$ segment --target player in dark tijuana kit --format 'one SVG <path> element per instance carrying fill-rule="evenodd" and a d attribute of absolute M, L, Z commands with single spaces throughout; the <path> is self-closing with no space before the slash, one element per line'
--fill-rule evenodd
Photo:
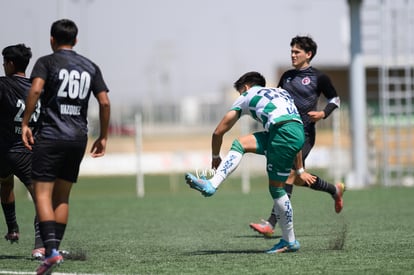
<path fill-rule="evenodd" d="M 15 208 L 14 185 L 14 177 L 16 176 L 26 187 L 34 201 L 34 192 L 31 180 L 31 159 L 32 155 L 31 151 L 24 147 L 21 137 L 21 123 L 25 106 L 25 102 L 31 83 L 26 76 L 25 72 L 32 56 L 31 49 L 23 44 L 16 44 L 4 48 L 2 52 L 3 58 L 3 66 L 6 76 L 0 78 L 0 182 L 0 199 L 8 230 L 4 238 L 12 243 L 19 241 L 19 227 L 17 221 Z M 36 216 L 34 220 L 35 236 L 35 247 L 31 254 L 35 257 L 42 256 L 35 253 L 38 249 L 42 248 L 43 244 L 40 235 Z M 34 113 L 31 117 L 29 124 L 33 132 L 36 132 L 40 113 L 40 102 L 37 102 Z"/>
<path fill-rule="evenodd" d="M 22 137 L 24 144 L 29 150 L 33 150 L 32 167 L 32 178 L 37 202 L 36 206 L 41 236 L 45 246 L 45 259 L 37 269 L 37 274 L 49 274 L 54 267 L 62 262 L 63 258 L 58 249 L 63 238 L 68 220 L 69 206 L 69 198 L 72 186 L 78 179 L 80 164 L 84 155 L 88 138 L 87 115 L 90 95 L 93 94 L 99 104 L 100 134 L 93 144 L 90 153 L 92 157 L 102 157 L 105 153 L 110 113 L 110 102 L 107 94 L 108 90 L 99 67 L 89 59 L 77 53 L 73 49 L 77 41 L 78 28 L 72 20 L 62 19 L 52 23 L 50 43 L 53 53 L 39 58 L 35 64 L 31 75 L 32 83 L 26 102 L 26 108 L 22 123 Z M 41 112 L 42 117 L 35 141 L 28 123 L 39 97 L 42 101 Z"/>

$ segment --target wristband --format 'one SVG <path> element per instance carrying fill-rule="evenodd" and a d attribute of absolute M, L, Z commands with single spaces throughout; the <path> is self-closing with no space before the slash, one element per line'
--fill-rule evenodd
<path fill-rule="evenodd" d="M 300 167 L 297 171 L 296 169 L 296 174 L 299 175 L 300 175 L 305 171 L 303 167 L 301 169 Z"/>
<path fill-rule="evenodd" d="M 220 155 L 218 154 L 216 155 L 212 155 L 212 159 L 216 159 L 220 158 Z"/>

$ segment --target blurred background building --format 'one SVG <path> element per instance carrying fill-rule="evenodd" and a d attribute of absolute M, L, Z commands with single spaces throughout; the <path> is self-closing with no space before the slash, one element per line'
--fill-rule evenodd
<path fill-rule="evenodd" d="M 211 0 L 207 1 L 181 0 L 70 0 L 14 1 L 0 0 L 4 22 L 1 26 L 0 46 L 4 47 L 11 44 L 24 43 L 32 48 L 34 57 L 29 67 L 29 74 L 36 58 L 51 52 L 49 42 L 50 23 L 60 18 L 71 18 L 79 27 L 79 40 L 75 50 L 93 60 L 100 66 L 109 87 L 112 104 L 111 132 L 117 143 L 129 143 L 131 138 L 136 146 L 128 149 L 132 153 L 127 157 L 124 149 L 117 162 L 128 161 L 117 168 L 120 173 L 136 173 L 137 150 L 144 156 L 144 170 L 149 172 L 180 171 L 191 165 L 209 165 L 209 141 L 197 148 L 172 148 L 161 153 L 161 161 L 146 144 L 162 137 L 166 139 L 189 138 L 188 144 L 204 137 L 209 138 L 215 126 L 236 96 L 231 84 L 244 72 L 254 70 L 262 72 L 271 86 L 277 83 L 282 72 L 290 68 L 290 39 L 296 35 L 311 35 L 318 44 L 318 52 L 311 65 L 326 72 L 332 79 L 341 98 L 341 109 L 328 119 L 318 124 L 317 144 L 308 161 L 308 167 L 326 167 L 336 180 L 346 180 L 352 165 L 352 131 L 359 131 L 352 126 L 350 63 L 351 29 L 350 0 L 299 0 L 295 1 L 273 0 Z M 414 0 L 361 0 L 361 38 L 365 83 L 367 131 L 367 179 L 361 184 L 414 185 L 414 127 L 413 123 L 414 67 Z M 91 135 L 96 134 L 97 118 L 97 106 L 91 102 L 90 113 Z M 235 129 L 234 135 L 255 129 L 258 125 L 247 121 L 248 128 Z M 193 154 L 199 150 L 201 155 L 193 156 L 181 166 L 177 164 L 186 153 Z M 93 170 L 86 158 L 84 171 Z M 135 137 L 137 124 L 141 128 L 139 138 Z M 165 162 L 165 155 L 174 154 Z"/>

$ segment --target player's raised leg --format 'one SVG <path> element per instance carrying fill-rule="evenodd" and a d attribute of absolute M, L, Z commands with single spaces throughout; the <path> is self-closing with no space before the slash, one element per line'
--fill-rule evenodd
<path fill-rule="evenodd" d="M 226 157 L 221 161 L 214 174 L 212 178 L 208 179 L 208 180 L 203 176 L 199 178 L 190 173 L 186 173 L 185 178 L 186 182 L 190 187 L 199 191 L 205 196 L 208 197 L 213 195 L 224 180 L 238 167 L 242 159 L 244 152 L 243 146 L 240 143 L 238 139 L 234 140 L 231 148 Z"/>
<path fill-rule="evenodd" d="M 190 173 L 186 173 L 185 176 L 186 183 L 190 186 L 190 188 L 194 189 L 200 192 L 206 197 L 212 196 L 215 193 L 216 189 L 212 186 L 211 182 L 204 177 L 200 178 L 197 177 Z"/>

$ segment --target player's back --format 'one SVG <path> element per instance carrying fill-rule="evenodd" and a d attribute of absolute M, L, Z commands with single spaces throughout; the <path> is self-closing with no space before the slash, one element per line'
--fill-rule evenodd
<path fill-rule="evenodd" d="M 93 62 L 71 50 L 59 50 L 52 54 L 40 58 L 36 63 L 33 69 L 31 77 L 33 79 L 39 77 L 45 80 L 44 91 L 41 98 L 43 103 L 42 114 L 42 127 L 41 136 L 48 139 L 75 140 L 85 140 L 87 137 L 87 117 L 88 105 L 91 92 L 99 92 L 107 89 L 99 69 Z"/>
<path fill-rule="evenodd" d="M 235 102 L 233 109 L 237 109 L 237 104 L 242 112 L 242 115 L 245 114 L 251 115 L 254 119 L 262 123 L 263 126 L 266 130 L 272 124 L 276 124 L 290 120 L 295 120 L 301 122 L 300 117 L 292 98 L 286 90 L 278 88 L 271 88 L 255 86 L 251 88 L 239 98 L 239 102 Z"/>
<path fill-rule="evenodd" d="M 31 83 L 28 78 L 15 75 L 12 76 L 0 77 L 0 133 L 1 131 L 0 140 L 0 146 L 4 149 L 9 149 L 12 147 L 16 149 L 24 147 L 21 140 L 21 124 L 25 107 L 25 102 Z M 36 128 L 35 127 L 39 117 L 39 110 L 36 109 L 29 124 L 29 125 L 35 132 Z"/>

